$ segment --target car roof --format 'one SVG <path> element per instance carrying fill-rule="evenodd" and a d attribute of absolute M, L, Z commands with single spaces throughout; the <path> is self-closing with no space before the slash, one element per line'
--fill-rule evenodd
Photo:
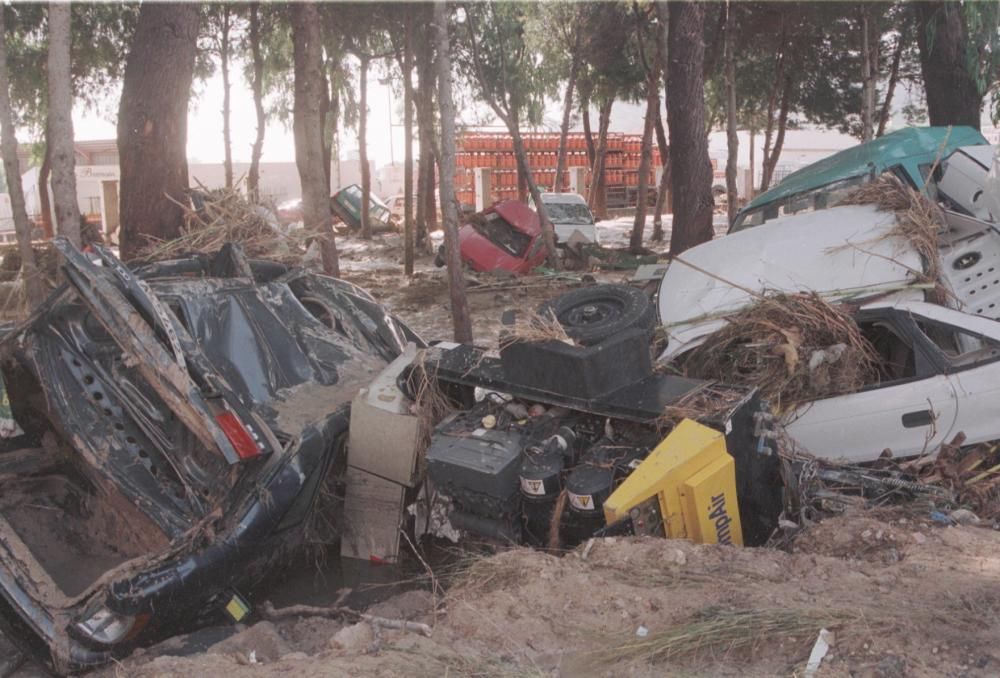
<path fill-rule="evenodd" d="M 560 204 L 586 204 L 586 200 L 578 193 L 562 193 L 546 192 L 541 194 L 542 201 L 545 203 Z"/>
<path fill-rule="evenodd" d="M 836 153 L 787 176 L 776 186 L 760 195 L 746 206 L 744 210 L 751 210 L 772 202 L 840 180 L 865 174 L 873 168 L 877 174 L 907 158 L 926 154 L 933 157 L 940 153 L 942 159 L 959 147 L 989 144 L 980 132 L 971 127 L 956 126 L 952 127 L 911 127 L 902 129 Z"/>

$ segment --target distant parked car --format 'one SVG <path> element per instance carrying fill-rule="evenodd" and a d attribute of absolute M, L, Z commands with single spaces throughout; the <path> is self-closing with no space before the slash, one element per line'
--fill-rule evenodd
<path fill-rule="evenodd" d="M 553 225 L 558 244 L 566 244 L 574 233 L 578 233 L 589 243 L 598 243 L 598 239 L 594 217 L 583 197 L 576 193 L 552 193 L 548 192 L 540 194 L 549 219 Z"/>
<path fill-rule="evenodd" d="M 285 201 L 277 205 L 277 215 L 279 222 L 282 226 L 303 221 L 302 200 L 299 198 Z"/>

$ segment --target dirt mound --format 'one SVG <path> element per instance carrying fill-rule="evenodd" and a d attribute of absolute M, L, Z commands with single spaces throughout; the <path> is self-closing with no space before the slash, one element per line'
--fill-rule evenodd
<path fill-rule="evenodd" d="M 652 538 L 603 539 L 563 557 L 520 548 L 465 562 L 435 617 L 430 596 L 415 591 L 385 602 L 373 614 L 414 619 L 435 625 L 431 638 L 382 628 L 379 640 L 343 631 L 344 625 L 329 620 L 299 619 L 254 626 L 200 655 L 185 657 L 155 656 L 155 651 L 123 662 L 127 675 L 277 675 L 291 670 L 296 675 L 436 676 L 441 675 L 789 675 L 801 672 L 820 628 L 832 630 L 836 639 L 819 672 L 819 676 L 990 676 L 1000 672 L 1000 547 L 1000 532 L 974 527 L 939 527 L 910 518 L 860 513 L 833 518 L 802 533 L 791 551 L 698 545 Z M 249 665 L 248 653 L 255 648 L 255 665 Z"/>

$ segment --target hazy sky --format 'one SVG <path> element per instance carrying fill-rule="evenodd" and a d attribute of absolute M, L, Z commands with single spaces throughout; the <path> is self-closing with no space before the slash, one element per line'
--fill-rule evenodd
<path fill-rule="evenodd" d="M 222 108 L 223 92 L 221 75 L 217 74 L 203 84 L 195 86 L 199 96 L 192 98 L 189 107 L 187 155 L 191 162 L 222 162 L 224 157 Z M 403 133 L 398 111 L 400 106 L 389 87 L 381 85 L 373 76 L 369 81 L 368 93 L 369 101 L 369 155 L 378 167 L 390 162 L 391 156 L 401 163 L 403 155 Z M 252 143 L 256 134 L 256 121 L 251 90 L 237 72 L 231 84 L 231 126 L 233 159 L 237 162 L 249 162 Z M 294 162 L 294 142 L 291 130 L 278 121 L 269 121 L 266 133 L 262 162 Z M 112 139 L 116 138 L 116 120 L 84 112 L 78 107 L 74 114 L 74 133 L 77 140 Z M 358 146 L 352 132 L 343 136 L 343 156 L 347 157 Z M 390 136 L 390 104 L 394 112 Z M 108 107 L 113 111 L 117 111 L 117 105 Z"/>

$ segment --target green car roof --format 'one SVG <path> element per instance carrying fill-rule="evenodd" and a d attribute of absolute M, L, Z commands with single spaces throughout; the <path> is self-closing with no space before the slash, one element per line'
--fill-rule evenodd
<path fill-rule="evenodd" d="M 861 175 L 874 170 L 875 176 L 896 165 L 903 165 L 904 170 L 918 188 L 923 188 L 923 178 L 915 168 L 920 164 L 934 161 L 940 155 L 942 160 L 958 147 L 989 144 L 982 134 L 972 127 L 956 126 L 952 127 L 912 127 L 899 130 L 862 144 L 846 149 L 810 165 L 787 176 L 775 187 L 761 194 L 746 206 L 743 211 L 756 209 L 763 205 L 779 200 L 841 180 Z"/>

